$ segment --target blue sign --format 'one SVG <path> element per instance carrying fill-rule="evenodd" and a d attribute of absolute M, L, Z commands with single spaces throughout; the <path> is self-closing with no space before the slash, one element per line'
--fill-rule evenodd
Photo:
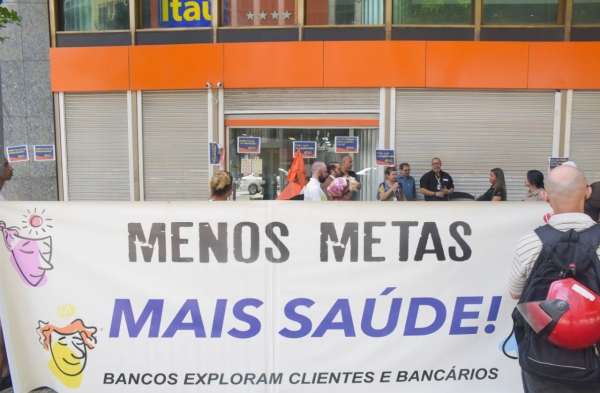
<path fill-rule="evenodd" d="M 335 153 L 359 153 L 359 138 L 355 136 L 335 136 Z"/>
<path fill-rule="evenodd" d="M 296 153 L 299 149 L 304 158 L 316 158 L 317 146 L 315 141 L 293 141 L 293 152 L 294 157 Z"/>
<path fill-rule="evenodd" d="M 569 157 L 550 157 L 549 160 L 549 171 L 565 163 L 566 162 L 570 161 Z"/>
<path fill-rule="evenodd" d="M 261 137 L 237 137 L 237 153 L 248 154 L 260 154 L 261 148 Z"/>
<path fill-rule="evenodd" d="M 223 161 L 224 157 L 224 150 L 218 143 L 214 142 L 209 142 L 209 165 L 221 165 Z"/>
<path fill-rule="evenodd" d="M 55 145 L 34 145 L 34 161 L 55 161 Z"/>
<path fill-rule="evenodd" d="M 212 27 L 211 0 L 159 0 L 160 6 L 159 25 L 163 28 L 190 27 Z"/>
<path fill-rule="evenodd" d="M 376 149 L 376 164 L 379 166 L 394 166 L 395 164 L 395 151 L 393 150 L 384 150 Z"/>
<path fill-rule="evenodd" d="M 10 146 L 6 148 L 7 152 L 7 158 L 10 163 L 19 162 L 29 161 L 28 150 L 27 145 L 21 145 L 17 146 Z"/>

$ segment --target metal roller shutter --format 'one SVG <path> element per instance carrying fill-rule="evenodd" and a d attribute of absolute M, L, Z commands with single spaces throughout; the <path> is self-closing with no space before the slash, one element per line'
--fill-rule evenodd
<path fill-rule="evenodd" d="M 143 199 L 148 201 L 205 200 L 209 198 L 208 173 L 208 100 L 206 91 L 176 91 L 171 92 L 142 92 L 142 125 Z"/>
<path fill-rule="evenodd" d="M 380 107 L 380 89 L 374 89 L 243 89 L 238 90 L 224 90 L 224 104 L 225 114 L 248 113 L 379 113 Z"/>
<path fill-rule="evenodd" d="M 554 121 L 555 95 L 554 91 L 472 91 L 396 90 L 395 138 L 396 163 L 408 162 L 411 166 L 411 172 L 418 184 L 420 177 L 431 169 L 431 159 L 437 156 L 443 161 L 442 169 L 453 177 L 456 191 L 480 195 L 489 189 L 489 173 L 492 168 L 498 167 L 503 169 L 507 184 L 508 200 L 520 200 L 527 190 L 523 185 L 527 170 L 538 169 L 545 173 L 552 150 Z"/>
<path fill-rule="evenodd" d="M 600 145 L 600 91 L 574 91 L 573 94 L 571 124 L 570 149 L 569 156 L 585 174 L 589 183 L 600 181 L 600 154 L 598 154 L 598 149 Z"/>
<path fill-rule="evenodd" d="M 127 93 L 106 93 L 86 94 L 64 93 L 67 182 L 68 200 L 113 200 L 124 201 L 131 200 L 130 162 L 129 151 Z"/>

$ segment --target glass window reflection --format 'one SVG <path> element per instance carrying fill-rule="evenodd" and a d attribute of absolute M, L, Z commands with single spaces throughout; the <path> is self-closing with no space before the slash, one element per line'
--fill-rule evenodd
<path fill-rule="evenodd" d="M 292 26 L 297 24 L 296 9 L 296 0 L 223 0 L 223 15 L 222 26 L 244 27 L 287 26 Z"/>
<path fill-rule="evenodd" d="M 600 24 L 600 0 L 574 0 L 573 5 L 573 13 L 572 24 Z"/>
<path fill-rule="evenodd" d="M 394 0 L 393 7 L 393 24 L 438 24 L 442 25 L 451 24 L 461 24 L 468 25 L 472 24 L 472 10 L 473 8 L 471 0 L 441 0 L 437 1 L 423 0 Z"/>
<path fill-rule="evenodd" d="M 377 0 L 306 0 L 306 25 L 379 25 L 383 24 L 384 6 L 385 1 Z"/>
<path fill-rule="evenodd" d="M 116 30 L 129 30 L 129 0 L 62 0 L 59 5 L 61 9 L 60 30 L 65 31 L 93 31 Z"/>
<path fill-rule="evenodd" d="M 558 18 L 559 0 L 484 0 L 483 5 L 483 23 L 488 24 L 558 24 Z"/>

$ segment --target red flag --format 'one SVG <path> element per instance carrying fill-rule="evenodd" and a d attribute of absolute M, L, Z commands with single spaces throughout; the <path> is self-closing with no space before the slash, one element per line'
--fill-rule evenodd
<path fill-rule="evenodd" d="M 306 184 L 306 172 L 305 165 L 303 159 L 302 153 L 298 150 L 296 154 L 290 170 L 287 175 L 288 184 L 285 188 L 279 195 L 275 200 L 288 200 L 295 196 L 299 195 L 301 191 Z"/>

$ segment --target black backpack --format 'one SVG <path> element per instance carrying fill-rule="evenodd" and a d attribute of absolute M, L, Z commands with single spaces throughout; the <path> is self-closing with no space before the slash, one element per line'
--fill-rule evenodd
<path fill-rule="evenodd" d="M 543 247 L 531 270 L 518 304 L 545 300 L 552 282 L 563 278 L 572 277 L 597 294 L 600 294 L 600 263 L 596 251 L 600 243 L 600 225 L 594 224 L 589 228 L 579 232 L 572 229 L 565 232 L 560 231 L 548 224 L 534 230 L 542 241 Z M 514 323 L 514 333 L 518 345 L 519 361 L 521 368 L 526 372 L 537 377 L 554 382 L 577 387 L 600 387 L 600 357 L 596 345 L 582 350 L 571 350 L 558 347 L 546 340 L 549 332 L 536 333 L 515 308 L 512 315 Z"/>

